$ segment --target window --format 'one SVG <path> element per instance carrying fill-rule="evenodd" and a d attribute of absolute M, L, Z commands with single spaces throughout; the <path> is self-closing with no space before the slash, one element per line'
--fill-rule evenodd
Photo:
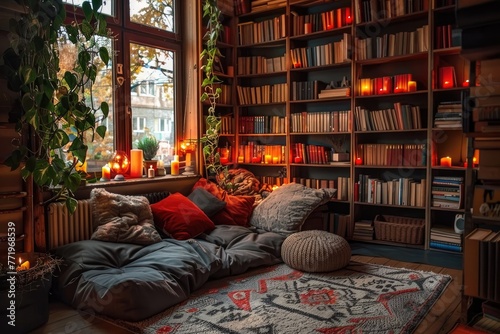
<path fill-rule="evenodd" d="M 156 1 L 150 0 L 108 0 L 103 2 L 103 13 L 110 16 L 108 26 L 114 39 L 99 37 L 95 39 L 96 47 L 105 45 L 112 56 L 111 65 L 100 67 L 99 78 L 93 87 L 93 102 L 108 101 L 110 111 L 107 119 L 97 119 L 96 121 L 107 126 L 107 133 L 104 140 L 90 144 L 87 158 L 89 171 L 100 171 L 101 166 L 107 163 L 115 150 L 122 150 L 127 152 L 134 147 L 139 138 L 145 135 L 153 135 L 159 139 L 161 143 L 175 143 L 177 116 L 181 107 L 179 95 L 181 92 L 176 73 L 180 73 L 181 43 L 175 21 L 177 0 Z M 84 0 L 65 0 L 68 20 L 75 15 L 82 15 L 79 7 Z M 77 50 L 70 50 L 62 37 L 60 43 L 60 47 L 65 56 L 65 61 L 74 61 Z M 170 159 L 170 155 L 161 155 L 166 162 Z"/>

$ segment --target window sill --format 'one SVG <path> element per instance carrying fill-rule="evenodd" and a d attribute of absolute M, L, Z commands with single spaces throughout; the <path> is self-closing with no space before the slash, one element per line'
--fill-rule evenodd
<path fill-rule="evenodd" d="M 190 193 L 194 184 L 195 184 L 201 176 L 194 174 L 192 175 L 184 175 L 174 176 L 170 175 L 162 176 L 158 176 L 154 178 L 139 178 L 127 179 L 123 181 L 116 181 L 112 180 L 103 182 L 99 181 L 94 183 L 88 183 L 78 189 L 75 194 L 75 198 L 80 199 L 89 198 L 91 190 L 95 188 L 104 188 L 111 192 L 126 195 L 132 195 L 155 192 L 162 191 L 168 191 L 172 193 L 179 192 L 185 195 Z"/>

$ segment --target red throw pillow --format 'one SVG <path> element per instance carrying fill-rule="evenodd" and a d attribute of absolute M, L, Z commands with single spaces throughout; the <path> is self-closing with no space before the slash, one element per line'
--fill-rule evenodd
<path fill-rule="evenodd" d="M 193 238 L 207 231 L 211 230 L 215 227 L 213 221 L 189 199 L 180 193 L 175 193 L 158 202 L 151 205 L 151 209 L 153 214 L 155 225 L 168 235 L 177 240 L 184 240 Z"/>
<path fill-rule="evenodd" d="M 215 183 L 209 182 L 206 179 L 202 178 L 193 186 L 193 189 L 201 187 L 208 191 L 221 200 L 226 202 L 226 206 L 212 217 L 213 222 L 217 225 L 235 225 L 248 226 L 250 217 L 253 211 L 253 205 L 255 201 L 255 196 L 236 196 L 227 194 L 227 192 L 219 188 Z"/>

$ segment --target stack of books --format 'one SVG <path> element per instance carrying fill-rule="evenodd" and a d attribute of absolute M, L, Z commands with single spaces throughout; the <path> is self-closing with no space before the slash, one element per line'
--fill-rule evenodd
<path fill-rule="evenodd" d="M 457 252 L 462 252 L 462 241 L 461 234 L 456 233 L 453 228 L 447 227 L 432 227 L 430 235 L 430 242 L 429 247 L 436 249 L 452 251 Z"/>
<path fill-rule="evenodd" d="M 374 237 L 374 231 L 373 222 L 369 220 L 360 220 L 362 221 L 357 221 L 354 223 L 354 227 L 353 238 L 355 240 L 367 241 L 374 240 L 373 235 Z"/>
<path fill-rule="evenodd" d="M 437 112 L 434 119 L 434 127 L 438 128 L 453 129 L 462 129 L 462 105 L 460 101 L 450 101 L 448 102 L 442 102 L 438 105 Z"/>
<path fill-rule="evenodd" d="M 435 176 L 433 179 L 431 192 L 432 196 L 432 206 L 450 209 L 459 209 L 462 207 L 463 181 L 463 177 L 447 176 Z"/>

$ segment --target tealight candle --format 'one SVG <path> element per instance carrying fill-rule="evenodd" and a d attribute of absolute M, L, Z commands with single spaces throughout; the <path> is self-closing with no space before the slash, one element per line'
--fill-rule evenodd
<path fill-rule="evenodd" d="M 152 165 L 151 164 L 148 170 L 148 178 L 154 178 L 155 176 L 155 171 Z"/>
<path fill-rule="evenodd" d="M 363 162 L 361 157 L 357 157 L 355 160 L 355 165 L 362 165 L 363 163 Z"/>
<path fill-rule="evenodd" d="M 17 266 L 16 271 L 19 271 L 26 270 L 30 269 L 30 262 L 28 261 L 24 261 L 24 263 L 20 257 L 19 259 L 19 263 L 20 263 L 18 267 Z"/>
<path fill-rule="evenodd" d="M 449 156 L 445 157 L 444 157 L 440 159 L 440 166 L 445 167 L 450 167 L 452 166 L 452 162 L 451 157 L 447 157 Z"/>

